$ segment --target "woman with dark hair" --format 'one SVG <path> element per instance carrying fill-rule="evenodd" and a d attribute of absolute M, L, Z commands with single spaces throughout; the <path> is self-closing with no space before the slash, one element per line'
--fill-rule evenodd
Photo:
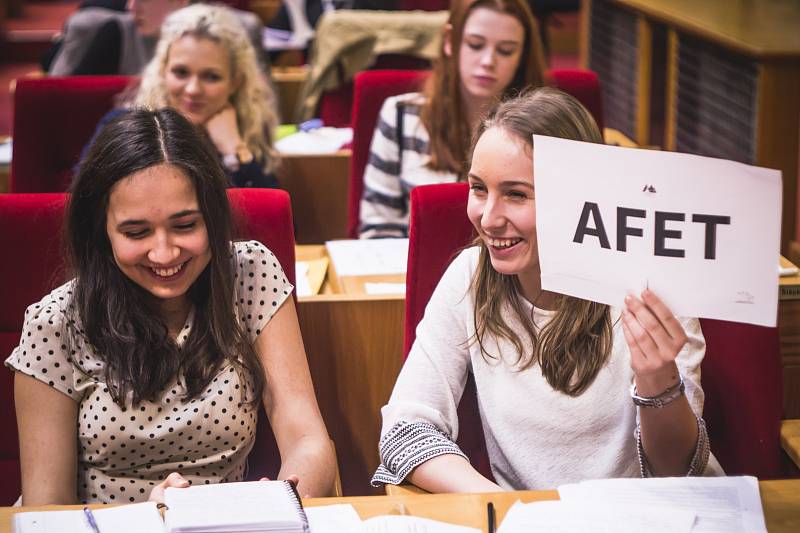
<path fill-rule="evenodd" d="M 445 272 L 428 304 L 415 341 L 382 416 L 381 463 L 372 483 L 398 483 L 406 479 L 430 492 L 485 492 L 504 489 L 543 489 L 588 479 L 617 477 L 699 475 L 721 471 L 710 450 L 702 415 L 704 395 L 700 385 L 700 368 L 705 346 L 698 319 L 676 318 L 657 296 L 647 289 L 638 297 L 630 294 L 619 308 L 542 290 L 537 243 L 533 134 L 601 144 L 602 137 L 590 114 L 577 100 L 555 89 L 541 88 L 504 103 L 478 127 L 468 178 L 470 187 L 467 214 L 478 235 L 474 245 L 461 252 Z M 459 428 L 457 410 L 469 373 L 474 376 L 482 426 L 494 482 L 479 474 L 456 444 Z"/>
<path fill-rule="evenodd" d="M 19 432 L 24 505 L 141 501 L 155 488 L 240 480 L 245 476 L 247 456 L 254 443 L 258 410 L 263 402 L 280 449 L 282 462 L 279 478 L 298 476 L 300 494 L 325 495 L 331 490 L 335 468 L 332 450 L 315 398 L 291 295 L 292 289 L 274 255 L 259 242 L 232 242 L 231 215 L 226 193 L 227 181 L 210 146 L 202 140 L 196 128 L 177 112 L 167 109 L 153 112 L 133 109 L 102 129 L 73 184 L 66 215 L 66 247 L 74 278 L 28 308 L 20 344 L 5 362 L 15 373 L 15 395 Z"/>
<path fill-rule="evenodd" d="M 471 135 L 480 118 L 502 97 L 518 93 L 528 87 L 542 86 L 544 79 L 544 62 L 537 24 L 524 0 L 474 0 L 454 3 L 444 33 L 440 55 L 422 93 L 412 93 L 388 98 L 382 107 L 371 145 L 369 159 L 364 175 L 364 189 L 360 210 L 360 236 L 364 238 L 408 236 L 408 201 L 410 190 L 419 185 L 464 180 Z"/>

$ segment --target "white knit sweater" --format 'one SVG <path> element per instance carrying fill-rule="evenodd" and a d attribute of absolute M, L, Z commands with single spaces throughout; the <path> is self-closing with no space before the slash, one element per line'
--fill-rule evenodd
<path fill-rule="evenodd" d="M 629 389 L 634 377 L 619 317 L 620 310 L 612 307 L 613 347 L 609 359 L 589 388 L 577 398 L 552 389 L 544 378 L 538 364 L 521 371 L 515 368 L 516 353 L 509 341 L 486 338 L 484 344 L 490 355 L 502 354 L 503 360 L 486 360 L 476 343 L 468 343 L 474 332 L 473 322 L 474 298 L 468 289 L 478 261 L 478 248 L 470 248 L 460 254 L 450 266 L 435 290 L 417 330 L 417 339 L 401 372 L 389 402 L 382 410 L 383 420 L 381 451 L 383 461 L 372 483 L 399 483 L 412 468 L 437 455 L 460 452 L 453 442 L 459 433 L 457 409 L 469 371 L 474 374 L 481 418 L 493 475 L 498 484 L 507 489 L 549 489 L 563 484 L 587 479 L 639 476 L 636 436 L 637 410 L 630 397 Z M 704 355 L 705 345 L 698 319 L 680 319 L 689 340 L 676 360 L 685 382 L 688 400 L 696 415 L 701 416 L 704 396 L 700 386 L 700 364 Z M 524 300 L 538 328 L 545 324 L 552 313 L 532 306 Z M 706 472 L 722 472 L 717 462 L 711 457 Z M 507 314 L 509 325 L 516 322 Z"/>

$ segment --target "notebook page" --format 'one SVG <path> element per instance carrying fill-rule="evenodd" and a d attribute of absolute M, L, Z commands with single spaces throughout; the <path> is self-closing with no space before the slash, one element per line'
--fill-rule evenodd
<path fill-rule="evenodd" d="M 93 510 L 93 514 L 100 530 L 118 533 L 164 533 L 164 526 L 159 513 L 154 502 L 141 503 Z M 88 525 L 82 510 L 48 511 L 18 513 L 14 517 L 14 533 L 91 533 L 91 529 Z"/>
<path fill-rule="evenodd" d="M 302 522 L 294 503 L 291 491 L 284 481 L 260 481 L 194 486 L 187 488 L 168 488 L 165 492 L 165 502 L 168 508 L 165 520 L 168 531 L 187 530 L 201 527 L 205 530 L 214 530 L 214 526 L 224 526 L 220 531 L 265 525 L 284 527 L 301 526 Z"/>

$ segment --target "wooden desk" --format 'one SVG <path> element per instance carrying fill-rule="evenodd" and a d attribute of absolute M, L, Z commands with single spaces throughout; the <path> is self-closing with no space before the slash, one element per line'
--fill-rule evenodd
<path fill-rule="evenodd" d="M 784 417 L 788 419 L 800 419 L 800 275 L 781 277 L 779 281 L 780 295 L 779 299 L 778 326 L 780 333 L 780 347 L 783 369 L 784 403 Z"/>
<path fill-rule="evenodd" d="M 321 244 L 328 240 L 347 238 L 347 218 L 350 160 L 351 154 L 350 150 L 342 150 L 333 154 L 314 155 L 282 154 L 281 164 L 276 173 L 279 186 L 290 194 L 295 228 L 295 239 L 298 244 Z"/>
<path fill-rule="evenodd" d="M 280 116 L 283 123 L 296 123 L 296 116 L 297 103 L 304 86 L 308 78 L 308 66 L 277 66 L 272 68 L 271 76 L 275 86 Z"/>
<path fill-rule="evenodd" d="M 371 487 L 368 482 L 378 465 L 378 443 L 381 419 L 379 409 L 386 404 L 402 365 L 404 310 L 404 295 L 335 294 L 337 287 L 325 280 L 321 294 L 298 298 L 298 317 L 319 404 L 329 432 L 336 445 L 344 494 L 381 494 L 382 490 Z M 323 245 L 300 245 L 295 249 L 298 260 L 317 258 L 326 253 Z"/>
<path fill-rule="evenodd" d="M 508 510 L 517 500 L 528 502 L 558 499 L 558 492 L 554 491 L 523 491 L 487 494 L 448 494 L 368 497 L 324 498 L 304 500 L 304 505 L 309 506 L 342 503 L 351 503 L 362 519 L 385 514 L 400 514 L 401 504 L 409 514 L 477 528 L 486 533 L 486 504 L 492 501 L 496 509 L 498 526 Z M 788 533 L 800 530 L 800 479 L 793 480 L 760 481 L 759 485 L 767 529 L 771 533 Z"/>
<path fill-rule="evenodd" d="M 508 509 L 518 500 L 528 502 L 559 499 L 557 490 L 545 491 L 525 491 L 485 494 L 450 494 L 395 496 L 378 496 L 304 499 L 304 505 L 308 507 L 335 504 L 352 504 L 362 519 L 388 514 L 402 514 L 403 510 L 408 514 L 478 528 L 486 533 L 486 504 L 491 501 L 496 509 L 498 525 L 502 522 Z M 782 480 L 778 481 L 763 481 L 759 483 L 766 524 L 770 533 L 788 533 L 800 530 L 800 480 Z M 50 510 L 79 509 L 83 506 L 46 506 L 21 508 L 7 507 L 0 508 L 0 533 L 11 533 L 11 518 L 16 512 Z"/>

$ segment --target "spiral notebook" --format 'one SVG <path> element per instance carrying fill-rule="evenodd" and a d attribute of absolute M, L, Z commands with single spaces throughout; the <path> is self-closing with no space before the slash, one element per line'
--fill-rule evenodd
<path fill-rule="evenodd" d="M 309 531 L 308 520 L 294 485 L 287 481 L 258 481 L 195 486 L 183 489 L 168 488 L 165 492 L 165 501 L 167 508 L 165 515 L 165 525 L 168 533 L 181 533 L 246 532 L 250 533 L 267 532 L 292 532 L 305 533 Z"/>

